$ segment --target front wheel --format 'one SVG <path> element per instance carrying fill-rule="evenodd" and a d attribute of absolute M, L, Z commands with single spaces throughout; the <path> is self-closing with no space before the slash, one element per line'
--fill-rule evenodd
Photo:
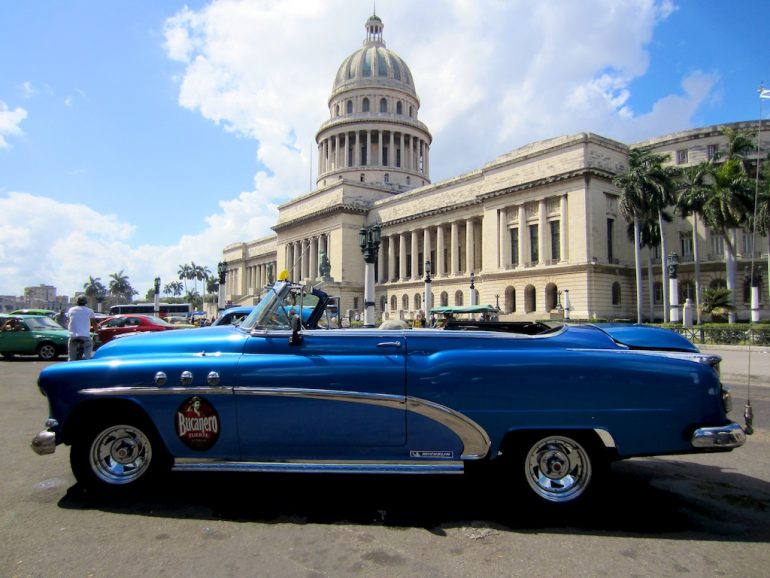
<path fill-rule="evenodd" d="M 96 425 L 76 438 L 72 446 L 70 457 L 73 472 L 80 483 L 90 489 L 118 493 L 144 485 L 166 469 L 167 460 L 165 450 L 161 445 L 152 427 L 137 419 L 117 420 L 116 423 Z"/>
<path fill-rule="evenodd" d="M 561 504 L 573 503 L 584 498 L 596 485 L 604 470 L 604 461 L 595 446 L 587 440 L 567 435 L 556 434 L 543 437 L 532 438 L 522 449 L 524 476 L 529 488 L 540 498 L 550 503 Z"/>
<path fill-rule="evenodd" d="M 46 342 L 42 343 L 38 346 L 37 353 L 39 358 L 44 361 L 49 361 L 55 359 L 57 356 L 57 351 L 55 346 L 51 343 Z"/>

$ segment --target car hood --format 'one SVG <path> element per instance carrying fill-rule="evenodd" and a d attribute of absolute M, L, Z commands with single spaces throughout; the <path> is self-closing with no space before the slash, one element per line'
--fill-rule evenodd
<path fill-rule="evenodd" d="M 148 356 L 167 356 L 173 353 L 177 354 L 192 353 L 238 353 L 242 351 L 244 343 L 249 335 L 233 326 L 219 326 L 215 327 L 169 331 L 136 333 L 112 340 L 101 347 L 94 354 L 93 358 L 122 357 L 135 355 Z"/>

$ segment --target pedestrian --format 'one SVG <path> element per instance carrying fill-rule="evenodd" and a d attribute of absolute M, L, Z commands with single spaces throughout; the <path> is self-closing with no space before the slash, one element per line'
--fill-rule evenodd
<path fill-rule="evenodd" d="M 82 295 L 77 299 L 77 305 L 69 309 L 68 314 L 69 321 L 68 324 L 69 335 L 68 352 L 70 361 L 77 360 L 80 346 L 82 348 L 83 354 L 82 359 L 90 359 L 93 347 L 91 332 L 91 322 L 95 317 L 94 311 L 87 306 L 87 298 Z"/>
<path fill-rule="evenodd" d="M 67 317 L 62 307 L 60 310 L 56 318 L 56 322 L 64 328 L 67 328 L 68 324 Z"/>

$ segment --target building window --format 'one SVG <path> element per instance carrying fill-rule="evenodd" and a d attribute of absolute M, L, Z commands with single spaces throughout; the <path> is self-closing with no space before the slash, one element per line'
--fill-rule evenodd
<path fill-rule="evenodd" d="M 618 306 L 621 305 L 621 286 L 619 282 L 614 282 L 611 289 L 612 299 L 612 305 Z"/>
<path fill-rule="evenodd" d="M 510 286 L 505 288 L 504 313 L 511 313 L 516 311 L 516 292 L 514 287 Z"/>
<path fill-rule="evenodd" d="M 558 290 L 557 285 L 553 283 L 548 283 L 545 288 L 545 311 L 552 311 L 556 309 L 557 305 Z"/>
<path fill-rule="evenodd" d="M 720 278 L 716 278 L 711 280 L 709 284 L 709 288 L 713 289 L 722 288 L 720 289 L 725 289 L 727 288 L 727 284 L 725 279 Z"/>
<path fill-rule="evenodd" d="M 717 144 L 710 144 L 707 148 L 707 158 L 708 160 L 712 160 L 716 158 L 718 154 L 719 150 L 719 145 Z"/>
<path fill-rule="evenodd" d="M 612 263 L 614 258 L 613 249 L 614 219 L 607 219 L 607 232 L 606 230 L 607 238 L 607 257 L 609 262 Z"/>
<path fill-rule="evenodd" d="M 388 147 L 382 147 L 382 165 L 384 166 L 388 166 Z"/>
<path fill-rule="evenodd" d="M 455 292 L 455 305 L 458 306 L 462 306 L 463 304 L 463 293 L 460 289 Z"/>
<path fill-rule="evenodd" d="M 346 106 L 347 114 L 352 114 L 353 112 L 353 104 L 352 100 L 348 100 Z"/>
<path fill-rule="evenodd" d="M 681 257 L 692 257 L 693 253 L 693 248 L 692 235 L 688 233 L 681 233 L 680 237 Z"/>
<path fill-rule="evenodd" d="M 406 184 L 409 185 L 410 183 L 410 178 L 408 175 L 406 178 Z"/>
<path fill-rule="evenodd" d="M 686 164 L 688 161 L 688 150 L 686 149 L 681 149 L 676 151 L 676 164 L 680 165 L 682 164 Z"/>
<path fill-rule="evenodd" d="M 742 240 L 743 252 L 744 256 L 750 256 L 753 251 L 754 247 L 754 239 L 753 234 L 749 231 L 744 230 L 742 236 Z"/>
<path fill-rule="evenodd" d="M 340 107 L 338 103 L 335 107 L 335 116 L 338 117 L 340 116 Z"/>
<path fill-rule="evenodd" d="M 421 296 L 419 293 L 414 295 L 414 309 L 419 311 L 422 307 L 421 300 Z"/>
<path fill-rule="evenodd" d="M 365 182 L 365 175 L 366 174 L 362 173 L 360 175 L 360 182 Z"/>
<path fill-rule="evenodd" d="M 525 313 L 530 313 L 536 311 L 536 295 L 535 286 L 531 285 L 526 286 L 524 291 L 525 307 Z"/>
<path fill-rule="evenodd" d="M 440 295 L 440 306 L 445 307 L 449 306 L 448 305 L 448 293 L 444 291 Z"/>
<path fill-rule="evenodd" d="M 721 234 L 711 231 L 710 235 L 711 247 L 713 257 L 717 259 L 721 259 L 724 255 L 724 239 Z"/>
<path fill-rule="evenodd" d="M 383 312 L 385 312 L 387 301 L 386 297 L 384 296 L 382 296 L 380 300 L 380 310 Z"/>
<path fill-rule="evenodd" d="M 391 311 L 394 312 L 397 310 L 397 298 L 394 294 L 391 298 Z"/>
<path fill-rule="evenodd" d="M 387 101 L 384 97 L 380 101 L 380 113 L 384 113 L 388 112 Z"/>
<path fill-rule="evenodd" d="M 398 101 L 396 105 L 396 113 L 399 115 L 401 115 L 403 110 L 402 102 L 400 101 Z"/>
<path fill-rule="evenodd" d="M 679 303 L 684 304 L 688 298 L 692 301 L 694 300 L 695 292 L 695 286 L 694 281 L 690 280 L 681 280 L 678 286 L 679 290 Z"/>
<path fill-rule="evenodd" d="M 510 231 L 511 259 L 511 264 L 515 267 L 519 265 L 519 228 L 511 228 Z"/>
<path fill-rule="evenodd" d="M 533 264 L 539 263 L 539 238 L 538 225 L 529 225 L 530 241 L 530 259 Z"/>
<path fill-rule="evenodd" d="M 353 302 L 353 308 L 354 310 L 358 310 L 359 308 L 359 299 L 358 297 L 354 297 Z"/>
<path fill-rule="evenodd" d="M 411 105 L 409 108 L 409 117 L 411 118 L 413 115 L 413 108 Z"/>
<path fill-rule="evenodd" d="M 389 174 L 386 173 L 384 176 L 384 181 L 385 183 L 389 183 Z"/>
<path fill-rule="evenodd" d="M 560 221 L 553 221 L 550 223 L 551 245 L 551 257 L 552 261 L 557 262 L 560 260 Z"/>
<path fill-rule="evenodd" d="M 362 104 L 362 111 L 365 112 L 369 112 L 370 110 L 370 105 L 369 100 L 368 98 L 364 98 Z"/>
<path fill-rule="evenodd" d="M 653 286 L 653 304 L 661 304 L 663 300 L 662 282 L 655 282 Z"/>
<path fill-rule="evenodd" d="M 404 294 L 402 297 L 402 309 L 404 310 L 408 310 L 409 308 L 409 299 L 408 295 Z"/>

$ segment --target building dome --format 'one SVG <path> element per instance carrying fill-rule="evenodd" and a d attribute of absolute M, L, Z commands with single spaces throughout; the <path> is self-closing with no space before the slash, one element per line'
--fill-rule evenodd
<path fill-rule="evenodd" d="M 418 118 L 420 104 L 410 69 L 401 57 L 386 47 L 382 37 L 383 24 L 380 18 L 373 14 L 365 23 L 366 37 L 362 46 L 343 61 L 336 74 L 332 92 L 328 101 L 330 117 L 321 126 L 316 136 L 319 156 L 317 186 L 326 186 L 341 181 L 363 183 L 396 193 L 429 183 L 429 151 L 432 140 L 429 130 Z"/>
<path fill-rule="evenodd" d="M 344 60 L 339 68 L 335 78 L 332 94 L 355 87 L 388 85 L 393 88 L 399 88 L 416 96 L 416 90 L 411 72 L 404 60 L 393 51 L 387 48 L 382 38 L 382 30 L 384 26 L 379 17 L 373 15 L 366 22 L 367 35 L 363 47 L 355 51 Z"/>

